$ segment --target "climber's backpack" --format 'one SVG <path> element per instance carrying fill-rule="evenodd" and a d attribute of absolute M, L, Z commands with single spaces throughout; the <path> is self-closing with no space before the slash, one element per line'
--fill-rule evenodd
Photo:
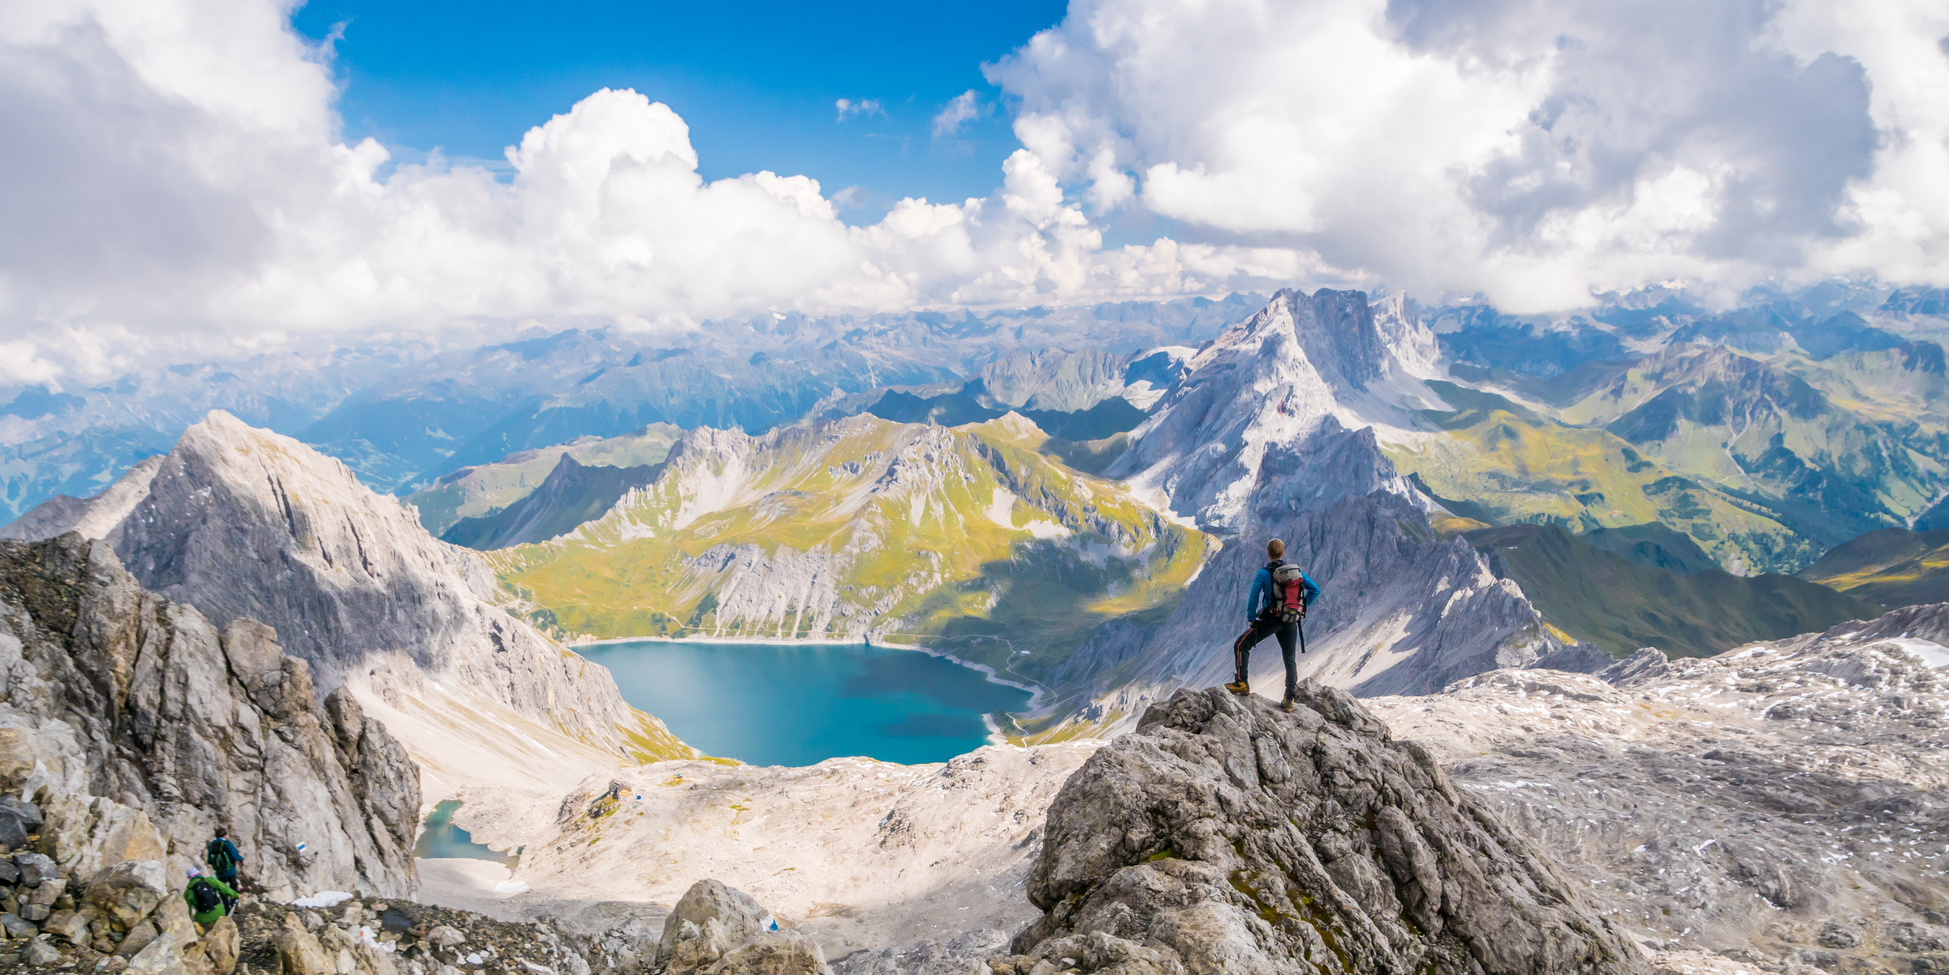
<path fill-rule="evenodd" d="M 201 915 L 220 908 L 223 902 L 222 895 L 207 878 L 199 878 L 192 882 L 191 888 L 196 914 Z"/>
<path fill-rule="evenodd" d="M 1297 565 L 1280 561 L 1275 561 L 1268 566 L 1272 581 L 1272 590 L 1265 615 L 1286 623 L 1297 622 L 1305 613 L 1305 599 L 1303 589 L 1304 574 Z"/>
<path fill-rule="evenodd" d="M 235 869 L 236 863 L 223 840 L 219 838 L 210 841 L 206 855 L 206 862 L 219 873 L 227 873 Z"/>

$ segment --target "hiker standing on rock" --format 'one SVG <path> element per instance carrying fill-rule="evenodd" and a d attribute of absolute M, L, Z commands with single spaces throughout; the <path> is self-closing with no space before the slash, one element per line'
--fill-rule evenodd
<path fill-rule="evenodd" d="M 1276 636 L 1282 652 L 1286 677 L 1282 710 L 1293 710 L 1297 681 L 1295 650 L 1300 637 L 1299 627 L 1308 606 L 1322 591 L 1299 566 L 1283 561 L 1284 547 L 1282 540 L 1275 538 L 1267 542 L 1268 563 L 1257 572 L 1246 605 L 1247 629 L 1233 643 L 1236 680 L 1225 687 L 1241 696 L 1250 692 L 1247 674 L 1251 648 L 1268 636 Z"/>
<path fill-rule="evenodd" d="M 215 828 L 214 837 L 209 843 L 206 850 L 206 862 L 214 873 L 215 878 L 228 888 L 236 888 L 238 871 L 242 861 L 241 853 L 232 841 L 226 838 L 226 828 L 220 825 Z"/>

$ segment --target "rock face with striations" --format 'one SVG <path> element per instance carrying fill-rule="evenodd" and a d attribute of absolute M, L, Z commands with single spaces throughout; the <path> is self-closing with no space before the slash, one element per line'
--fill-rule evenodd
<path fill-rule="evenodd" d="M 417 886 L 411 851 L 420 803 L 418 771 L 399 744 L 343 690 L 317 703 L 307 664 L 282 652 L 268 626 L 238 618 L 220 630 L 195 609 L 146 591 L 122 568 L 107 544 L 72 534 L 36 543 L 0 541 L 0 789 L 15 795 L 39 793 L 61 869 L 85 879 L 120 862 L 161 860 L 170 855 L 198 863 L 213 828 L 224 824 L 244 854 L 247 876 L 276 896 L 331 887 L 403 895 Z"/>
<path fill-rule="evenodd" d="M 996 975 L 1060 972 L 1238 974 L 1262 972 L 1623 973 L 1641 970 L 1640 953 L 1587 907 L 1536 850 L 1473 797 L 1456 792 L 1427 750 L 1390 740 L 1384 725 L 1346 694 L 1308 681 L 1291 715 L 1257 699 L 1185 690 L 1147 711 L 1137 729 L 1100 750 L 1066 783 L 1051 808 L 1028 895 L 1046 914 L 1015 938 L 1014 956 L 989 962 Z"/>

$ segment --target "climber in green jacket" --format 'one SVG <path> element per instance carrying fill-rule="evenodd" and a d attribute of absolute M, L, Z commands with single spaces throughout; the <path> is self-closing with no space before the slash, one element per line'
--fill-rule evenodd
<path fill-rule="evenodd" d="M 189 880 L 184 896 L 194 920 L 200 925 L 207 926 L 213 924 L 231 911 L 238 897 L 237 891 L 214 877 L 203 875 L 199 867 L 191 866 L 188 870 Z"/>

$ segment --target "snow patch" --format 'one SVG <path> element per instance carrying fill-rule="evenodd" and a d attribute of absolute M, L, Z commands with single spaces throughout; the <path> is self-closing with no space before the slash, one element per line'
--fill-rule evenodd
<path fill-rule="evenodd" d="M 1931 641 L 1909 637 L 1901 637 L 1882 641 L 1895 645 L 1917 657 L 1928 667 L 1938 669 L 1949 667 L 1949 648 Z"/>
<path fill-rule="evenodd" d="M 299 898 L 291 902 L 293 906 L 305 908 L 327 908 L 335 906 L 352 898 L 353 894 L 348 892 L 327 890 L 318 892 L 308 896 Z"/>

